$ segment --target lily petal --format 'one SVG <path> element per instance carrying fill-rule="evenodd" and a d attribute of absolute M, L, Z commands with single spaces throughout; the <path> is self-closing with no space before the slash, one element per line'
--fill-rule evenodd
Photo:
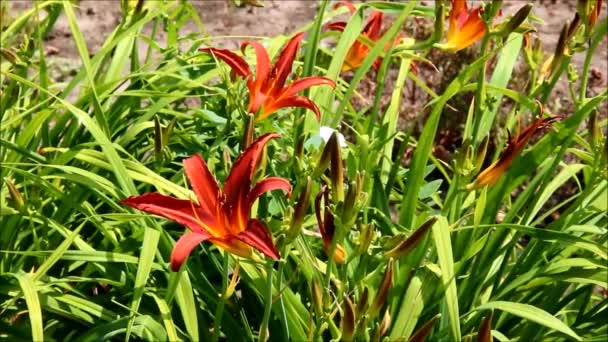
<path fill-rule="evenodd" d="M 256 57 L 256 90 L 259 91 L 264 83 L 266 82 L 271 69 L 270 59 L 266 50 L 263 45 L 256 41 L 243 41 L 241 44 L 241 50 L 243 54 L 247 46 L 251 46 L 255 49 Z"/>
<path fill-rule="evenodd" d="M 293 36 L 283 49 L 274 66 L 272 73 L 274 79 L 271 92 L 277 92 L 282 89 L 284 85 L 287 78 L 291 72 L 294 59 L 298 50 L 304 35 L 304 32 L 301 32 Z"/>
<path fill-rule="evenodd" d="M 210 53 L 214 56 L 222 60 L 229 65 L 234 72 L 239 76 L 243 78 L 246 78 L 251 75 L 251 71 L 246 61 L 235 53 L 227 49 L 209 48 L 202 48 L 198 50 L 206 53 Z"/>
<path fill-rule="evenodd" d="M 264 254 L 276 260 L 280 258 L 279 252 L 274 245 L 272 238 L 267 228 L 264 223 L 256 219 L 252 219 L 248 221 L 247 229 L 236 236 L 236 238 L 257 249 Z"/>
<path fill-rule="evenodd" d="M 176 222 L 188 228 L 193 232 L 202 234 L 210 229 L 209 224 L 214 222 L 207 212 L 201 210 L 193 201 L 178 199 L 156 193 L 147 193 L 140 196 L 132 196 L 121 201 L 121 203 L 139 210 L 166 218 Z"/>
<path fill-rule="evenodd" d="M 291 186 L 289 182 L 285 179 L 280 177 L 268 177 L 257 183 L 246 197 L 250 207 L 263 193 L 274 190 L 282 190 L 286 192 L 288 198 L 291 193 Z"/>
<path fill-rule="evenodd" d="M 230 226 L 232 232 L 235 236 L 246 228 L 249 211 L 246 201 L 251 188 L 251 181 L 259 159 L 267 142 L 271 139 L 280 137 L 279 133 L 269 133 L 260 137 L 247 148 L 236 160 L 225 182 L 224 190 L 226 197 L 226 203 L 232 208 L 230 215 L 231 219 L 236 220 Z"/>
<path fill-rule="evenodd" d="M 320 120 L 320 112 L 318 108 L 314 102 L 308 98 L 303 96 L 293 96 L 289 97 L 283 98 L 278 101 L 274 102 L 269 105 L 264 107 L 263 113 L 256 118 L 256 122 L 262 120 L 268 116 L 275 111 L 282 108 L 289 107 L 300 107 L 309 109 L 314 112 L 318 121 Z"/>
<path fill-rule="evenodd" d="M 335 3 L 333 7 L 334 10 L 340 7 L 347 7 L 352 16 L 356 11 L 356 8 L 351 2 L 347 1 L 339 1 Z"/>
<path fill-rule="evenodd" d="M 383 12 L 374 11 L 370 17 L 364 28 L 362 32 L 364 35 L 368 36 L 369 39 L 373 41 L 378 40 L 381 34 L 382 25 L 383 19 Z"/>
<path fill-rule="evenodd" d="M 210 238 L 210 234 L 204 232 L 200 232 L 194 233 L 190 232 L 182 235 L 176 243 L 172 251 L 171 256 L 171 269 L 174 271 L 178 271 L 193 249 L 202 242 Z"/>
<path fill-rule="evenodd" d="M 345 28 L 347 23 L 342 21 L 340 22 L 335 22 L 329 23 L 324 26 L 324 29 L 327 30 L 344 31 Z"/>
<path fill-rule="evenodd" d="M 285 88 L 281 94 L 280 93 L 279 99 L 292 96 L 296 94 L 301 91 L 316 85 L 328 85 L 335 88 L 336 84 L 333 80 L 325 77 L 316 76 L 312 76 L 299 79 L 295 81 Z"/>
<path fill-rule="evenodd" d="M 185 173 L 197 198 L 201 208 L 209 213 L 209 216 L 213 216 L 216 214 L 218 202 L 218 197 L 220 194 L 220 190 L 217 182 L 209 170 L 204 160 L 198 155 L 193 155 L 193 156 L 184 160 L 183 162 Z"/>

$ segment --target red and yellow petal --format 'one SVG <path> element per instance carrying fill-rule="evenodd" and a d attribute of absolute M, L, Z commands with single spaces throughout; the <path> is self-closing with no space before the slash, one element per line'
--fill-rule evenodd
<path fill-rule="evenodd" d="M 147 193 L 140 196 L 132 196 L 119 202 L 121 203 L 144 212 L 151 214 L 157 215 L 174 221 L 188 228 L 193 232 L 202 234 L 208 231 L 210 226 L 215 220 L 205 211 L 200 209 L 198 205 L 192 201 L 179 199 L 157 193 Z"/>
<path fill-rule="evenodd" d="M 202 242 L 210 238 L 212 236 L 205 232 L 189 232 L 191 233 L 186 233 L 179 238 L 174 247 L 172 251 L 170 260 L 171 266 L 172 271 L 178 271 L 182 265 L 191 253 L 193 249 L 197 246 Z"/>
<path fill-rule="evenodd" d="M 218 204 L 218 198 L 220 195 L 220 190 L 216 180 L 209 170 L 204 160 L 198 155 L 193 155 L 192 157 L 188 158 L 183 161 L 184 169 L 186 175 L 194 192 L 196 195 L 201 209 L 208 212 L 210 217 L 217 214 Z"/>
<path fill-rule="evenodd" d="M 249 208 L 247 204 L 247 197 L 251 188 L 251 181 L 264 147 L 269 140 L 281 136 L 277 133 L 269 133 L 260 137 L 247 148 L 236 160 L 225 182 L 224 191 L 226 198 L 226 204 L 232 210 L 229 214 L 231 222 L 229 229 L 235 235 L 246 229 L 249 212 Z"/>
<path fill-rule="evenodd" d="M 305 108 L 309 109 L 315 113 L 317 120 L 320 120 L 320 112 L 318 108 L 314 102 L 308 98 L 303 96 L 290 96 L 292 97 L 287 97 L 275 102 L 270 103 L 264 106 L 263 112 L 256 119 L 256 121 L 260 121 L 267 117 L 274 112 L 282 108 L 289 107 L 298 107 Z"/>
<path fill-rule="evenodd" d="M 245 49 L 247 46 L 251 46 L 254 48 L 256 55 L 256 79 L 255 83 L 256 91 L 259 92 L 263 85 L 267 80 L 271 70 L 271 64 L 270 59 L 266 50 L 263 45 L 256 41 L 243 41 L 241 44 L 241 50 L 244 54 Z"/>
<path fill-rule="evenodd" d="M 264 223 L 256 219 L 252 219 L 248 221 L 247 229 L 236 236 L 237 239 L 258 250 L 267 256 L 273 259 L 279 259 L 280 257 L 279 253 L 272 240 L 272 237 Z"/>
<path fill-rule="evenodd" d="M 339 8 L 340 7 L 347 7 L 351 15 L 355 13 L 356 11 L 356 7 L 351 2 L 347 1 L 339 1 L 335 3 L 333 7 L 334 10 Z"/>
<path fill-rule="evenodd" d="M 254 187 L 253 187 L 248 195 L 247 200 L 249 207 L 263 194 L 269 191 L 278 190 L 282 190 L 287 193 L 287 196 L 290 196 L 291 192 L 291 186 L 289 182 L 285 179 L 280 177 L 268 177 L 258 182 Z"/>
<path fill-rule="evenodd" d="M 226 49 L 208 48 L 200 48 L 199 51 L 212 54 L 213 56 L 218 58 L 222 60 L 229 65 L 234 72 L 239 76 L 245 79 L 251 75 L 251 71 L 246 61 L 235 53 L 231 51 Z"/>
<path fill-rule="evenodd" d="M 322 85 L 328 85 L 335 88 L 336 84 L 333 80 L 325 77 L 315 76 L 310 76 L 312 77 L 307 77 L 296 80 L 288 86 L 280 93 L 279 98 L 291 97 L 299 92 L 309 88 L 313 86 Z"/>
<path fill-rule="evenodd" d="M 252 254 L 252 250 L 249 245 L 241 241 L 232 235 L 229 235 L 224 237 L 218 238 L 212 238 L 208 240 L 217 246 L 234 255 L 246 258 L 250 258 Z"/>
<path fill-rule="evenodd" d="M 292 37 L 283 49 L 277 60 L 270 76 L 273 77 L 272 84 L 267 95 L 271 95 L 281 90 L 284 86 L 286 80 L 292 70 L 293 63 L 301 42 L 304 36 L 304 32 L 300 32 Z"/>

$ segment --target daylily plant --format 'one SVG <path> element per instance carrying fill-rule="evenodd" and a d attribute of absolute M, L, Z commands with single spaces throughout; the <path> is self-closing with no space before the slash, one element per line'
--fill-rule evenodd
<path fill-rule="evenodd" d="M 449 15 L 449 26 L 446 43 L 439 45 L 444 49 L 452 51 L 459 51 L 471 45 L 483 37 L 486 32 L 486 26 L 481 17 L 482 8 L 478 7 L 469 11 L 466 0 L 452 0 L 451 2 L 452 6 Z"/>
<path fill-rule="evenodd" d="M 252 188 L 252 179 L 264 147 L 269 140 L 281 136 L 276 133 L 267 133 L 254 142 L 239 156 L 226 179 L 223 190 L 219 186 L 203 159 L 198 154 L 184 160 L 184 169 L 196 197 L 196 201 L 175 198 L 157 193 L 149 193 L 139 196 L 133 196 L 121 201 L 121 203 L 154 215 L 165 217 L 187 227 L 190 231 L 184 234 L 176 243 L 171 255 L 171 270 L 177 271 L 196 246 L 200 243 L 207 240 L 229 252 L 242 257 L 251 257 L 253 247 L 272 259 L 280 259 L 279 253 L 273 243 L 271 235 L 263 222 L 250 216 L 251 208 L 256 199 L 266 192 L 279 189 L 290 194 L 291 186 L 287 180 L 277 177 L 269 177 L 259 181 Z"/>
<path fill-rule="evenodd" d="M 538 132 L 549 126 L 552 122 L 556 121 L 559 117 L 550 117 L 544 119 L 538 118 L 516 136 L 509 139 L 505 148 L 501 154 L 498 160 L 488 167 L 478 175 L 474 182 L 466 186 L 469 190 L 495 184 L 506 172 L 517 155 L 519 155 L 529 140 Z"/>
<path fill-rule="evenodd" d="M 342 71 L 346 71 L 354 69 L 360 66 L 371 49 L 364 43 L 358 40 L 356 40 L 346 54 L 344 63 L 342 67 Z M 384 16 L 382 12 L 377 11 L 373 11 L 361 33 L 365 37 L 372 42 L 378 41 L 382 36 L 382 27 Z M 347 23 L 343 21 L 326 24 L 324 29 L 340 31 L 344 31 Z M 334 9 L 344 6 L 347 7 L 352 16 L 356 11 L 355 5 L 347 1 L 339 1 L 334 5 Z M 382 62 L 382 58 L 377 58 L 372 66 L 377 70 Z M 404 36 L 398 35 L 394 43 L 395 45 Z"/>
<path fill-rule="evenodd" d="M 292 66 L 304 34 L 302 31 L 290 39 L 280 54 L 274 66 L 271 65 L 269 56 L 263 45 L 255 41 L 244 41 L 241 45 L 241 50 L 243 54 L 247 46 L 253 47 L 256 55 L 256 73 L 255 77 L 246 61 L 235 53 L 227 49 L 209 48 L 203 48 L 199 51 L 209 53 L 227 63 L 236 75 L 246 80 L 249 91 L 248 113 L 256 115 L 256 121 L 262 120 L 281 108 L 290 107 L 302 107 L 313 111 L 319 120 L 320 112 L 317 106 L 307 97 L 295 95 L 301 91 L 316 85 L 327 85 L 335 87 L 335 82 L 325 77 L 314 76 L 298 79 L 287 85 L 286 82 L 292 70 Z"/>

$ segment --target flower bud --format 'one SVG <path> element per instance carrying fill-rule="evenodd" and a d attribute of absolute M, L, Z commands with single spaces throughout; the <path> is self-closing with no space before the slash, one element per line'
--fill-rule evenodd
<path fill-rule="evenodd" d="M 434 224 L 437 220 L 436 217 L 432 217 L 424 223 L 413 233 L 409 237 L 384 254 L 388 257 L 398 258 L 403 256 L 407 254 L 412 250 L 422 241 L 426 234 Z"/>
<path fill-rule="evenodd" d="M 312 181 L 310 176 L 307 176 L 306 184 L 302 190 L 295 206 L 295 210 L 291 222 L 290 229 L 288 235 L 290 238 L 294 238 L 300 231 L 304 218 L 309 206 L 310 202 L 310 195 L 312 187 Z"/>
<path fill-rule="evenodd" d="M 478 341 L 481 342 L 492 342 L 493 340 L 491 332 L 492 314 L 491 312 L 489 315 L 485 317 L 481 323 L 478 334 Z"/>
<path fill-rule="evenodd" d="M 371 243 L 375 237 L 375 232 L 372 225 L 370 224 L 366 224 L 361 227 L 359 237 L 359 243 L 357 249 L 357 253 L 361 255 L 362 254 L 366 253 Z"/>
<path fill-rule="evenodd" d="M 380 323 L 376 332 L 373 340 L 378 341 L 387 333 L 391 325 L 391 319 L 389 310 L 388 307 L 385 311 L 382 321 Z"/>
<path fill-rule="evenodd" d="M 322 288 L 320 284 L 318 279 L 314 276 L 311 283 L 311 295 L 313 307 L 317 315 L 320 316 L 323 314 L 324 308 L 325 306 L 323 302 L 323 295 Z"/>
<path fill-rule="evenodd" d="M 339 143 L 338 136 L 336 132 L 334 132 L 327 145 L 329 146 L 331 153 L 331 164 L 330 175 L 332 183 L 332 192 L 333 196 L 336 201 L 340 202 L 344 200 L 343 170 L 343 166 L 341 148 Z"/>
<path fill-rule="evenodd" d="M 511 18 L 505 25 L 501 32 L 502 35 L 507 36 L 511 33 L 517 30 L 520 26 L 527 18 L 530 13 L 532 8 L 532 4 L 528 3 L 519 9 Z"/>
<path fill-rule="evenodd" d="M 440 317 L 440 315 L 436 315 L 428 321 L 421 326 L 410 338 L 408 342 L 424 342 L 432 330 L 433 327 L 436 322 Z"/>
<path fill-rule="evenodd" d="M 25 202 L 22 195 L 21 194 L 15 186 L 10 180 L 5 178 L 5 184 L 7 185 L 11 199 L 14 201 L 16 209 L 20 212 L 23 213 L 25 212 Z"/>
<path fill-rule="evenodd" d="M 369 303 L 369 290 L 367 286 L 364 286 L 363 291 L 361 295 L 357 304 L 357 315 L 359 316 L 363 316 L 368 309 Z"/>
<path fill-rule="evenodd" d="M 356 316 L 354 306 L 348 295 L 344 295 L 344 300 L 343 315 L 341 321 L 341 330 L 342 334 L 341 338 L 345 341 L 349 341 L 353 339 L 355 331 Z"/>
<path fill-rule="evenodd" d="M 436 0 L 435 3 L 435 18 L 434 29 L 433 42 L 438 42 L 441 40 L 444 30 L 445 6 L 445 2 L 442 0 Z"/>
<path fill-rule="evenodd" d="M 394 260 L 390 259 L 386 267 L 385 273 L 377 292 L 368 312 L 370 319 L 374 318 L 386 302 L 390 290 L 392 286 L 393 270 L 393 261 Z"/>

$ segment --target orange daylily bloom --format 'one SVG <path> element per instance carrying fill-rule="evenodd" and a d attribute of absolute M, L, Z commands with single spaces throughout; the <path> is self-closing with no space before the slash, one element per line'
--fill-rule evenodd
<path fill-rule="evenodd" d="M 483 37 L 486 32 L 486 26 L 481 17 L 482 8 L 480 7 L 474 9 L 470 11 L 467 6 L 466 0 L 451 0 L 452 6 L 449 15 L 449 27 L 447 35 L 447 42 L 441 46 L 449 51 L 459 51 L 471 45 Z"/>
<path fill-rule="evenodd" d="M 309 109 L 315 113 L 316 117 L 320 119 L 320 112 L 318 108 L 308 97 L 295 95 L 299 92 L 316 85 L 327 85 L 335 87 L 335 82 L 325 77 L 315 76 L 295 80 L 289 85 L 285 84 L 292 70 L 293 62 L 305 33 L 301 32 L 296 35 L 286 44 L 273 67 L 267 52 L 263 45 L 255 41 L 245 41 L 240 45 L 243 53 L 248 45 L 254 48 L 256 55 L 256 73 L 255 77 L 246 61 L 235 53 L 227 49 L 207 48 L 198 49 L 200 51 L 210 53 L 228 64 L 236 75 L 246 80 L 249 91 L 249 98 L 248 113 L 257 114 L 256 121 L 262 120 L 279 109 L 286 107 L 300 107 Z"/>
<path fill-rule="evenodd" d="M 335 229 L 334 217 L 329 208 L 329 192 L 327 186 L 323 186 L 317 195 L 315 201 L 315 212 L 319 228 L 323 241 L 324 252 L 329 256 L 331 245 L 334 237 Z M 345 259 L 346 253 L 344 249 L 340 244 L 336 244 L 333 259 L 336 263 L 343 263 Z M 321 213 L 321 200 L 324 200 L 324 205 L 323 216 Z"/>
<path fill-rule="evenodd" d="M 473 183 L 467 185 L 467 189 L 470 190 L 494 184 L 504 175 L 517 155 L 519 155 L 527 143 L 537 132 L 542 130 L 558 119 L 558 117 L 543 118 L 538 118 L 516 136 L 509 139 L 505 148 L 497 161 L 492 164 L 479 174 Z"/>
<path fill-rule="evenodd" d="M 346 54 L 344 63 L 342 67 L 342 71 L 346 71 L 354 69 L 360 66 L 371 49 L 364 43 L 358 40 L 356 40 Z M 371 42 L 377 42 L 382 36 L 381 32 L 384 16 L 382 12 L 374 11 L 371 15 L 361 33 L 364 36 Z M 343 21 L 335 22 L 325 25 L 325 29 L 340 31 L 344 31 L 347 23 Z M 339 1 L 334 5 L 334 9 L 344 6 L 347 7 L 352 16 L 356 11 L 355 5 L 347 1 Z M 377 70 L 382 62 L 382 58 L 377 58 L 372 66 Z M 393 45 L 399 42 L 403 35 L 398 35 Z M 384 48 L 387 49 L 391 46 L 389 45 Z"/>
<path fill-rule="evenodd" d="M 148 213 L 164 217 L 187 227 L 191 231 L 184 234 L 176 243 L 171 255 L 171 269 L 177 271 L 195 247 L 200 243 L 207 240 L 229 252 L 242 257 L 250 257 L 252 252 L 252 246 L 273 259 L 280 259 L 279 253 L 273 243 L 271 235 L 263 222 L 250 216 L 251 208 L 256 199 L 266 192 L 279 189 L 290 194 L 291 186 L 287 180 L 277 177 L 269 177 L 259 181 L 252 188 L 252 180 L 265 144 L 271 139 L 280 137 L 278 133 L 267 133 L 251 144 L 237 159 L 225 181 L 224 188 L 220 189 L 204 160 L 198 154 L 184 160 L 185 173 L 190 182 L 197 201 L 179 199 L 157 193 L 149 193 L 139 196 L 133 196 L 121 201 L 121 203 Z"/>

